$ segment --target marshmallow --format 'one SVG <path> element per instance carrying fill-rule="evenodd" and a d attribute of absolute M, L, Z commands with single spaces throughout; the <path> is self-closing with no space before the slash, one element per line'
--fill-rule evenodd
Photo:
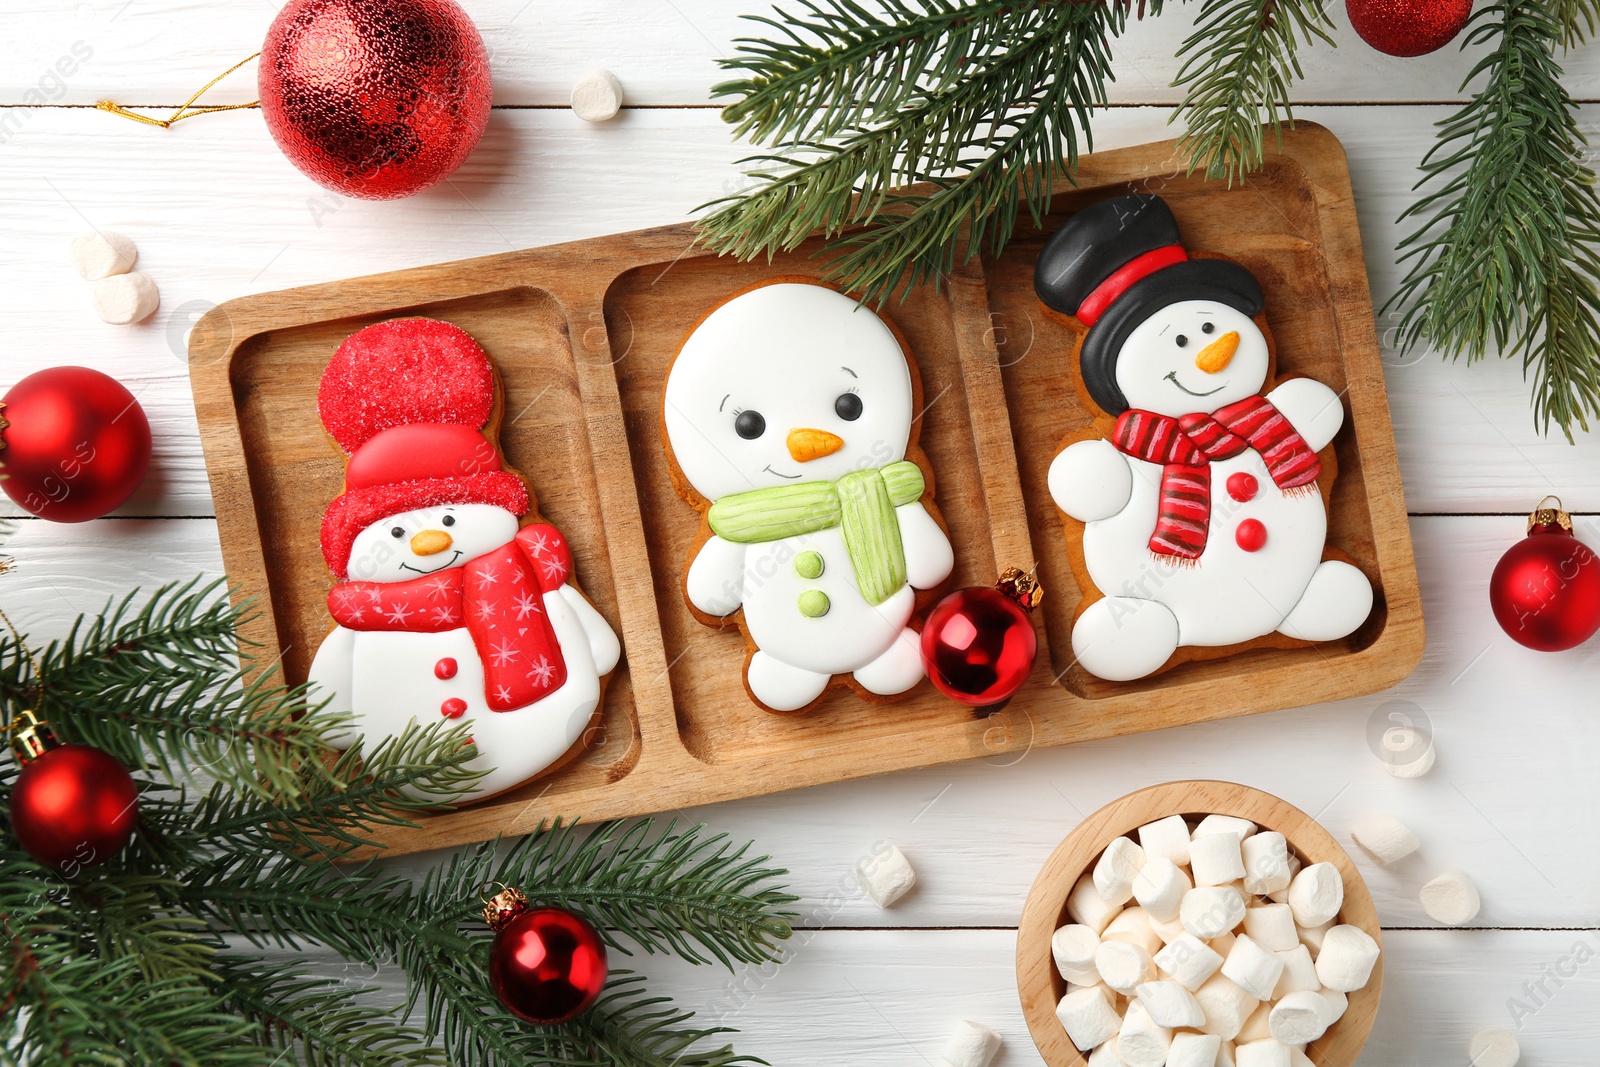
<path fill-rule="evenodd" d="M 1321 1067 L 1315 1061 L 1311 1060 L 1299 1046 L 1289 1046 L 1290 1062 L 1290 1067 Z"/>
<path fill-rule="evenodd" d="M 1425 912 L 1436 921 L 1449 926 L 1458 926 L 1469 922 L 1478 915 L 1481 905 L 1479 893 L 1471 878 L 1463 871 L 1452 869 L 1444 871 L 1423 886 L 1420 892 L 1420 899 Z"/>
<path fill-rule="evenodd" d="M 1335 917 L 1343 904 L 1343 881 L 1339 871 L 1332 863 L 1322 862 L 1307 867 L 1294 877 L 1289 889 L 1288 902 L 1297 924 L 1303 927 L 1317 926 Z"/>
<path fill-rule="evenodd" d="M 1263 832 L 1244 839 L 1241 844 L 1241 857 L 1245 868 L 1244 881 L 1246 891 L 1253 894 L 1265 895 L 1287 889 L 1292 878 L 1286 838 L 1278 832 Z"/>
<path fill-rule="evenodd" d="M 1117 1033 L 1122 1023 L 1115 1009 L 1103 994 L 1091 988 L 1084 988 L 1067 993 L 1058 1004 L 1056 1014 L 1077 1050 L 1085 1052 L 1102 1044 Z"/>
<path fill-rule="evenodd" d="M 1283 904 L 1268 904 L 1247 909 L 1244 920 L 1244 932 L 1264 948 L 1276 952 L 1285 952 L 1301 944 L 1290 907 Z"/>
<path fill-rule="evenodd" d="M 620 82 L 612 72 L 602 69 L 596 69 L 585 73 L 573 87 L 570 98 L 571 110 L 582 120 L 593 123 L 605 122 L 617 116 L 623 102 L 623 90 Z"/>
<path fill-rule="evenodd" d="M 1245 1021 L 1236 1039 L 1240 1045 L 1271 1038 L 1269 1022 L 1271 1007 L 1271 1003 L 1260 1003 Z"/>
<path fill-rule="evenodd" d="M 1137 831 L 1140 843 L 1148 858 L 1165 858 L 1180 866 L 1187 866 L 1190 861 L 1189 856 L 1190 834 L 1187 824 L 1181 816 L 1174 815 L 1140 827 Z"/>
<path fill-rule="evenodd" d="M 1194 886 L 1188 875 L 1170 859 L 1158 857 L 1147 860 L 1134 879 L 1132 888 L 1134 897 L 1154 921 L 1169 922 L 1177 918 L 1183 895 Z"/>
<path fill-rule="evenodd" d="M 1330 919 L 1329 921 L 1313 927 L 1297 927 L 1297 931 L 1300 941 L 1312 951 L 1313 955 L 1320 953 L 1326 933 L 1336 924 L 1336 920 Z"/>
<path fill-rule="evenodd" d="M 1231 1042 L 1237 1037 L 1244 1023 L 1257 1006 L 1257 1000 L 1219 973 L 1207 981 L 1194 993 L 1205 1015 L 1205 1021 L 1199 1029 L 1205 1033 L 1219 1036 L 1225 1042 Z"/>
<path fill-rule="evenodd" d="M 1068 981 L 1066 989 L 1067 994 L 1082 989 L 1091 989 L 1100 993 L 1113 1008 L 1117 1007 L 1118 994 L 1102 983 L 1097 982 L 1092 984 L 1079 984 Z"/>
<path fill-rule="evenodd" d="M 1286 1046 L 1272 1039 L 1268 1038 L 1238 1045 L 1235 1050 L 1236 1067 L 1292 1067 L 1290 1049 Z"/>
<path fill-rule="evenodd" d="M 1193 838 L 1219 833 L 1234 833 L 1242 840 L 1249 838 L 1257 832 L 1258 828 L 1255 823 L 1245 819 L 1227 815 L 1211 814 L 1202 819 L 1191 834 Z"/>
<path fill-rule="evenodd" d="M 1145 863 L 1144 850 L 1129 837 L 1118 837 L 1111 842 L 1101 855 L 1093 871 L 1094 884 L 1102 899 L 1113 905 L 1123 905 L 1134 896 L 1133 886 L 1134 880 Z"/>
<path fill-rule="evenodd" d="M 1386 865 L 1396 862 L 1416 851 L 1420 845 L 1420 841 L 1414 833 L 1394 816 L 1382 814 L 1362 819 L 1352 830 L 1352 836 L 1356 843 L 1379 863 Z"/>
<path fill-rule="evenodd" d="M 1243 897 L 1231 886 L 1218 887 L 1198 887 L 1189 891 L 1184 895 L 1180 908 L 1180 919 L 1186 931 L 1203 940 L 1209 940 L 1232 930 L 1243 921 L 1246 911 Z"/>
<path fill-rule="evenodd" d="M 1216 1060 L 1215 1067 L 1236 1067 L 1234 1042 L 1223 1041 L 1218 1051 Z"/>
<path fill-rule="evenodd" d="M 1236 938 L 1222 965 L 1221 973 L 1257 1000 L 1269 1000 L 1286 965 L 1281 958 L 1260 946 L 1246 934 Z"/>
<path fill-rule="evenodd" d="M 1176 917 L 1171 921 L 1163 922 L 1152 918 L 1150 920 L 1151 928 L 1164 943 L 1169 944 L 1187 933 L 1182 924 L 1180 919 Z"/>
<path fill-rule="evenodd" d="M 1288 859 L 1288 864 L 1290 879 L 1290 884 L 1286 884 L 1282 889 L 1271 891 L 1266 894 L 1274 903 L 1287 903 L 1290 885 L 1294 876 L 1298 874 L 1303 866 L 1298 856 L 1290 851 Z"/>
<path fill-rule="evenodd" d="M 1316 960 L 1316 974 L 1323 986 L 1345 993 L 1353 992 L 1364 987 L 1379 956 L 1379 947 L 1372 937 L 1358 927 L 1341 924 L 1329 930 L 1325 936 L 1323 947 Z"/>
<path fill-rule="evenodd" d="M 1236 935 L 1232 932 L 1227 932 L 1209 940 L 1209 944 L 1212 949 L 1225 958 L 1236 940 Z"/>
<path fill-rule="evenodd" d="M 1183 1032 L 1175 1034 L 1170 1047 L 1166 1067 L 1214 1067 L 1218 1063 L 1222 1041 L 1218 1036 Z"/>
<path fill-rule="evenodd" d="M 107 276 L 94 282 L 92 288 L 93 301 L 96 312 L 103 321 L 116 325 L 127 325 L 143 321 L 158 309 L 160 301 L 157 286 L 147 275 L 137 272 Z"/>
<path fill-rule="evenodd" d="M 1430 736 L 1412 727 L 1394 727 L 1384 733 L 1383 742 L 1386 751 L 1379 756 L 1390 776 L 1403 779 L 1415 779 L 1426 775 L 1434 766 L 1437 756 L 1437 751 Z"/>
<path fill-rule="evenodd" d="M 1080 985 L 1093 985 L 1099 982 L 1099 976 L 1094 967 L 1094 956 L 1102 941 L 1092 928 L 1079 924 L 1062 926 L 1052 937 L 1052 954 L 1058 971 L 1067 982 Z"/>
<path fill-rule="evenodd" d="M 124 235 L 108 231 L 98 231 L 75 238 L 71 246 L 72 257 L 77 270 L 85 280 L 93 281 L 112 276 L 125 274 L 132 270 L 137 260 L 137 250 L 133 241 Z"/>
<path fill-rule="evenodd" d="M 1210 834 L 1192 839 L 1190 847 L 1191 872 L 1195 886 L 1217 886 L 1229 884 L 1246 876 L 1246 870 L 1242 858 L 1240 837 L 1232 832 Z"/>
<path fill-rule="evenodd" d="M 1287 994 L 1270 1008 L 1269 1027 L 1272 1038 L 1285 1045 L 1303 1045 L 1321 1038 L 1331 1023 L 1328 1004 L 1317 992 L 1300 991 Z"/>
<path fill-rule="evenodd" d="M 1316 992 L 1322 997 L 1327 1007 L 1327 1019 L 1330 1027 L 1344 1015 L 1348 1007 L 1348 999 L 1345 993 L 1324 987 Z"/>
<path fill-rule="evenodd" d="M 985 1026 L 968 1020 L 959 1020 L 944 1048 L 943 1059 L 947 1067 L 989 1067 L 1001 1047 L 1002 1040 L 999 1034 Z"/>
<path fill-rule="evenodd" d="M 856 866 L 857 879 L 874 904 L 881 909 L 887 909 L 915 885 L 915 873 L 905 856 L 894 844 L 890 843 L 886 847 L 875 848 L 873 853 L 859 860 Z"/>
<path fill-rule="evenodd" d="M 1471 1067 L 1515 1067 L 1520 1057 L 1519 1045 L 1512 1034 L 1504 1030 L 1485 1030 L 1474 1035 L 1470 1042 L 1469 1053 Z"/>
<path fill-rule="evenodd" d="M 1165 947 L 1153 957 L 1159 971 L 1192 992 L 1200 988 L 1221 966 L 1223 957 L 1200 940 L 1185 932 Z"/>
<path fill-rule="evenodd" d="M 1104 929 L 1121 909 L 1117 906 L 1108 903 L 1099 896 L 1091 875 L 1085 874 L 1078 880 L 1069 896 L 1067 904 L 1068 915 L 1074 922 L 1090 927 L 1098 934 Z"/>
<path fill-rule="evenodd" d="M 1173 1034 L 1170 1028 L 1159 1025 L 1152 1017 L 1142 1001 L 1133 1001 L 1129 1006 L 1117 1036 L 1117 1054 L 1127 1067 L 1165 1067 Z"/>
<path fill-rule="evenodd" d="M 1165 943 L 1152 927 L 1147 913 L 1140 906 L 1124 910 L 1113 919 L 1101 936 L 1102 941 L 1122 941 L 1142 947 L 1147 952 L 1152 954 L 1161 949 Z"/>
<path fill-rule="evenodd" d="M 1204 1012 L 1191 991 L 1176 981 L 1160 980 L 1140 984 L 1136 990 L 1136 997 L 1144 1006 L 1150 1016 L 1158 1025 L 1171 1028 L 1197 1028 L 1204 1023 Z"/>
<path fill-rule="evenodd" d="M 1088 1067 L 1124 1067 L 1123 1062 L 1117 1054 L 1115 1038 L 1112 1038 L 1094 1049 L 1087 1059 Z"/>
<path fill-rule="evenodd" d="M 1292 992 L 1321 990 L 1321 983 L 1316 974 L 1315 966 L 1308 948 L 1298 944 L 1291 949 L 1274 953 L 1284 962 L 1284 969 L 1274 990 L 1274 999 L 1279 999 Z"/>
<path fill-rule="evenodd" d="M 1129 995 L 1142 983 L 1153 980 L 1156 976 L 1153 960 L 1150 955 L 1142 946 L 1121 941 L 1108 941 L 1102 943 L 1096 953 L 1095 966 L 1105 984 L 1119 993 Z"/>

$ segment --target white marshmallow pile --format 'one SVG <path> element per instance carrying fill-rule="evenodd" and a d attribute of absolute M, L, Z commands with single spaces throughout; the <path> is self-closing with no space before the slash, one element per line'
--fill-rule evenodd
<path fill-rule="evenodd" d="M 1337 922 L 1344 901 L 1342 874 L 1330 863 L 1302 865 L 1282 835 L 1233 816 L 1210 815 L 1192 825 L 1179 815 L 1160 820 L 1113 841 L 1073 888 L 1067 903 L 1069 923 L 1053 933 L 1051 955 L 1068 988 L 1056 1013 L 1074 1047 L 1088 1054 L 1089 1067 L 1299 1067 L 1310 1062 L 1304 1050 L 1345 1014 L 1348 995 L 1366 986 L 1379 957 L 1379 945 L 1360 928 Z M 1385 822 L 1365 833 L 1369 850 L 1404 854 L 1406 841 Z"/>
<path fill-rule="evenodd" d="M 916 884 L 915 872 L 902 852 L 893 843 L 883 842 L 874 848 L 873 853 L 859 860 L 856 866 L 857 878 L 871 900 L 881 909 L 888 909 Z"/>
<path fill-rule="evenodd" d="M 159 307 L 159 292 L 155 283 L 147 275 L 133 270 L 138 257 L 137 248 L 127 236 L 107 231 L 98 231 L 76 238 L 72 244 L 73 260 L 81 276 L 92 283 L 92 295 L 96 312 L 105 322 L 116 325 L 127 325 L 148 319 Z"/>

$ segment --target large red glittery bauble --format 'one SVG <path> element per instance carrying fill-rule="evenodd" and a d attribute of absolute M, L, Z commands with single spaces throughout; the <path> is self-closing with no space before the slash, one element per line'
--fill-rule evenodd
<path fill-rule="evenodd" d="M 1352 26 L 1360 37 L 1374 49 L 1396 57 L 1415 57 L 1438 50 L 1454 39 L 1466 25 L 1471 15 L 1472 0 L 1347 0 L 1346 7 Z"/>
<path fill-rule="evenodd" d="M 1020 688 L 1032 670 L 1037 651 L 1037 636 L 1026 609 L 994 587 L 971 587 L 955 591 L 941 600 L 929 614 L 921 634 L 922 655 L 929 679 L 939 691 L 956 700 L 975 706 L 990 706 L 1008 699 Z"/>
<path fill-rule="evenodd" d="M 98 371 L 80 367 L 56 367 L 24 377 L 0 399 L 0 419 L 7 423 L 0 432 L 0 489 L 28 512 L 51 521 L 78 522 L 99 518 L 124 503 L 142 483 L 151 458 L 151 433 L 146 415 L 131 393 L 114 379 Z"/>
<path fill-rule="evenodd" d="M 452 0 L 289 0 L 272 23 L 263 46 L 258 75 L 261 108 L 274 141 L 295 166 L 319 184 L 348 196 L 378 200 L 404 197 L 430 187 L 456 171 L 478 145 L 490 113 L 492 85 L 487 51 L 469 16 Z"/>
<path fill-rule="evenodd" d="M 1490 602 L 1497 621 L 1510 637 L 1524 645 L 1539 651 L 1561 651 L 1583 643 L 1600 630 L 1600 560 L 1588 546 L 1557 525 L 1534 526 L 1528 536 L 1511 547 L 1498 562 L 1490 580 Z"/>
<path fill-rule="evenodd" d="M 110 859 L 124 848 L 134 833 L 138 809 L 136 782 L 117 759 L 97 748 L 80 745 L 65 745 L 45 752 L 24 766 L 18 775 L 10 797 L 11 829 L 23 848 L 38 861 L 68 874 Z"/>
<path fill-rule="evenodd" d="M 571 1020 L 596 1003 L 608 975 L 606 948 L 597 931 L 585 918 L 561 908 L 545 907 L 524 910 L 498 931 L 490 951 L 489 984 L 506 1008 L 523 1019 L 540 1024 L 553 1024 Z"/>

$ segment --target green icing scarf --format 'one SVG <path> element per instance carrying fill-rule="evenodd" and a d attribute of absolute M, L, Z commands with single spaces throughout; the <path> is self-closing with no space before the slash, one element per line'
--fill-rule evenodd
<path fill-rule="evenodd" d="M 869 604 L 879 606 L 906 584 L 906 563 L 895 507 L 918 501 L 926 488 L 922 472 L 914 462 L 901 460 L 880 468 L 851 472 L 834 482 L 816 481 L 758 489 L 721 498 L 710 507 L 707 518 L 714 533 L 728 541 L 745 544 L 768 542 L 840 526 L 860 591 Z"/>

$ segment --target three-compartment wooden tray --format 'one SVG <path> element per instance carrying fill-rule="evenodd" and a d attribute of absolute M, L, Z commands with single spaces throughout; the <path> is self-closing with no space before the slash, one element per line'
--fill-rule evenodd
<path fill-rule="evenodd" d="M 473 334 L 497 362 L 506 381 L 505 455 L 532 482 L 543 514 L 569 537 L 581 583 L 622 637 L 625 655 L 585 752 L 556 773 L 480 805 L 440 814 L 387 842 L 402 852 L 528 832 L 555 815 L 589 819 L 642 814 L 1043 745 L 1054 745 L 1368 694 L 1400 681 L 1421 658 L 1424 626 L 1349 178 L 1341 145 L 1326 129 L 1302 123 L 1260 173 L 1234 188 L 1183 176 L 1172 141 L 1083 157 L 1075 186 L 1060 180 L 1045 228 L 1021 232 L 1001 256 L 965 265 L 937 292 L 924 287 L 882 310 L 908 339 L 924 380 L 923 444 L 958 559 L 951 587 L 992 582 L 1000 568 L 1036 564 L 1050 595 L 1035 616 L 1043 649 L 1030 684 L 1002 711 L 986 718 L 923 685 L 892 706 L 870 704 L 839 688 L 806 716 L 770 715 L 752 704 L 742 685 L 743 640 L 696 622 L 682 600 L 681 577 L 700 518 L 673 490 L 658 428 L 665 371 L 689 326 L 724 296 L 767 276 L 821 274 L 811 246 L 771 262 L 742 264 L 696 250 L 689 226 L 668 227 L 243 298 L 216 308 L 195 328 L 191 348 L 193 385 L 227 570 L 237 597 L 255 599 L 260 613 L 245 635 L 280 653 L 287 680 L 300 683 L 329 622 L 324 601 L 331 582 L 317 547 L 321 514 L 341 488 L 342 460 L 319 426 L 314 398 L 321 369 L 346 335 L 382 319 L 419 314 L 450 320 Z M 1190 248 L 1229 254 L 1261 279 L 1282 373 L 1309 373 L 1343 394 L 1349 415 L 1339 439 L 1329 538 L 1373 579 L 1378 601 L 1369 623 L 1348 639 L 1312 647 L 1265 649 L 1182 666 L 1136 683 L 1103 683 L 1074 666 L 1068 637 L 1080 594 L 1045 474 L 1064 434 L 1089 423 L 1073 389 L 1072 331 L 1044 316 L 1032 290 L 1032 264 L 1045 236 L 1081 205 L 1132 190 L 1158 192 L 1170 202 Z"/>

